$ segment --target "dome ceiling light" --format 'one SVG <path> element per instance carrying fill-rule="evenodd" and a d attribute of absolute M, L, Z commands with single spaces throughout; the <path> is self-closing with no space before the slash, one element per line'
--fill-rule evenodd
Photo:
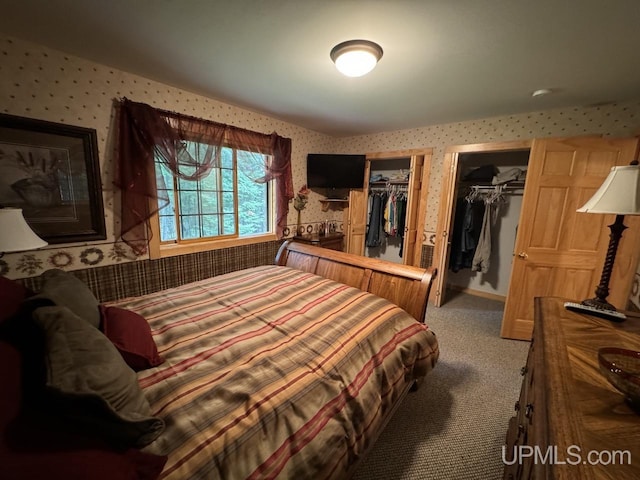
<path fill-rule="evenodd" d="M 359 77 L 368 73 L 372 70 L 383 55 L 383 50 L 379 45 L 373 42 L 365 40 L 351 40 L 340 43 L 333 48 L 330 53 L 330 57 L 335 64 L 337 69 L 343 74 L 350 77 Z"/>

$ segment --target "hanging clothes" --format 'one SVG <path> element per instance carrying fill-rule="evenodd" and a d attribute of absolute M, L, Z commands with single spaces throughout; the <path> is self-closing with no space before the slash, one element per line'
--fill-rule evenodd
<path fill-rule="evenodd" d="M 472 271 L 478 271 L 482 273 L 487 273 L 489 270 L 491 251 L 491 223 L 492 213 L 497 207 L 491 203 L 486 203 L 485 208 L 481 231 L 476 249 L 472 261 Z"/>
<path fill-rule="evenodd" d="M 391 225 L 391 218 L 392 214 L 391 213 L 393 200 L 391 195 L 389 195 L 385 204 L 383 216 L 384 220 L 384 225 L 383 230 L 386 235 L 390 235 Z"/>
<path fill-rule="evenodd" d="M 503 191 L 504 185 L 494 187 L 494 191 L 485 195 L 484 198 L 485 210 L 483 218 L 481 231 L 475 253 L 472 262 L 472 271 L 478 271 L 485 274 L 489 271 L 492 246 L 491 243 L 491 228 L 496 219 L 500 205 L 504 202 Z"/>
<path fill-rule="evenodd" d="M 401 240 L 399 254 L 401 259 L 403 255 L 404 240 L 406 220 L 406 216 L 407 200 L 406 195 L 402 194 L 397 200 L 397 227 L 396 231 Z"/>
<path fill-rule="evenodd" d="M 385 193 L 374 193 L 369 196 L 370 204 L 370 212 L 366 238 L 366 247 L 377 247 L 381 245 L 384 233 L 384 212 L 387 201 L 387 197 Z"/>
<path fill-rule="evenodd" d="M 485 203 L 481 200 L 461 200 L 457 202 L 454 220 L 454 226 L 452 234 L 452 241 L 449 267 L 453 272 L 457 272 L 462 269 L 471 268 L 473 264 L 473 259 L 480 236 L 485 209 Z"/>

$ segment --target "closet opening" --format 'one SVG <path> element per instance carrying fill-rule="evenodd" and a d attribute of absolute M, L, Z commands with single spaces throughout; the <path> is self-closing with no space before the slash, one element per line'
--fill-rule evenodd
<path fill-rule="evenodd" d="M 449 199 L 450 223 L 447 229 L 450 233 L 445 260 L 441 259 L 439 273 L 442 277 L 442 289 L 440 293 L 440 305 L 445 302 L 447 297 L 458 291 L 505 302 L 508 294 L 516 237 L 519 223 L 530 152 L 530 148 L 515 150 L 471 152 L 460 152 L 453 156 L 454 181 Z"/>
<path fill-rule="evenodd" d="M 404 246 L 407 222 L 407 208 L 409 197 L 409 184 L 411 169 L 411 157 L 405 158 L 381 159 L 372 160 L 370 164 L 368 196 L 367 223 L 364 254 L 368 257 L 381 259 L 397 263 L 403 263 L 403 257 L 406 253 Z"/>

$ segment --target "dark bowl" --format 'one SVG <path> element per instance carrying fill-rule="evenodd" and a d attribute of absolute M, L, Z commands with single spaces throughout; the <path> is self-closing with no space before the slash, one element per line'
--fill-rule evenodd
<path fill-rule="evenodd" d="M 621 348 L 611 347 L 606 347 L 598 349 L 598 359 L 600 370 L 610 383 L 625 395 L 626 400 L 637 410 L 640 406 L 640 352 Z"/>

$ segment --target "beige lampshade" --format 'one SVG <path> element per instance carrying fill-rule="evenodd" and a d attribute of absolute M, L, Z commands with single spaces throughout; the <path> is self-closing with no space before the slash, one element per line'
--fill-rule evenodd
<path fill-rule="evenodd" d="M 48 244 L 33 232 L 25 220 L 21 209 L 13 208 L 0 208 L 0 253 L 31 250 L 44 247 Z"/>
<path fill-rule="evenodd" d="M 612 168 L 609 174 L 603 183 L 593 196 L 582 207 L 577 210 L 579 212 L 626 215 L 636 215 L 640 214 L 640 165 L 630 165 L 628 166 L 617 166 Z"/>

